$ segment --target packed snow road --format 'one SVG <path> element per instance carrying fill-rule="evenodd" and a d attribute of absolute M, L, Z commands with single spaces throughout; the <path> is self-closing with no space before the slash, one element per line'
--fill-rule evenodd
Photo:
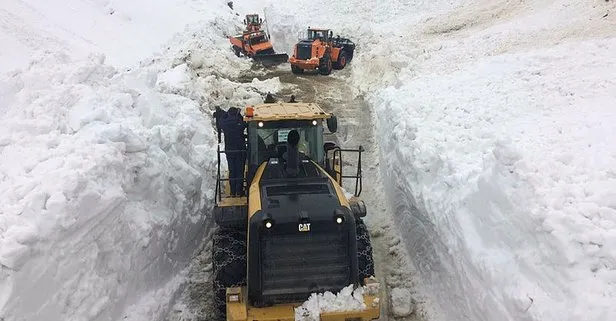
<path fill-rule="evenodd" d="M 378 166 L 378 143 L 375 139 L 372 111 L 361 97 L 353 98 L 348 95 L 350 89 L 344 80 L 350 73 L 346 70 L 339 71 L 327 77 L 309 73 L 299 76 L 291 73 L 288 64 L 264 70 L 258 69 L 232 80 L 243 83 L 251 83 L 255 77 L 261 81 L 278 78 L 282 85 L 279 91 L 273 94 L 279 100 L 287 100 L 294 94 L 298 101 L 319 103 L 325 110 L 332 112 L 338 116 L 339 125 L 337 133 L 329 138 L 345 148 L 357 148 L 361 145 L 366 150 L 362 154 L 363 188 L 361 196 L 368 208 L 368 214 L 365 219 L 371 234 L 376 274 L 385 286 L 381 297 L 382 303 L 381 320 L 391 320 L 414 321 L 427 320 L 429 314 L 426 302 L 415 290 L 415 275 L 408 260 L 408 255 L 402 243 L 395 223 L 392 219 L 391 209 L 386 200 Z M 177 303 L 171 310 L 167 320 L 172 321 L 205 321 L 212 314 L 211 273 L 211 243 L 209 232 L 205 239 L 201 252 L 193 259 L 187 279 L 187 284 Z M 357 156 L 350 155 L 344 160 L 347 170 L 356 170 Z M 355 181 L 348 179 L 343 186 L 352 191 Z"/>

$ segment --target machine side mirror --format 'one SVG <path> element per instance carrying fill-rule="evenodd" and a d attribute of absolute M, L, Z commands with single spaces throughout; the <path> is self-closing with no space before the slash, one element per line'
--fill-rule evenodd
<path fill-rule="evenodd" d="M 324 149 L 325 153 L 338 147 L 334 142 L 329 141 L 324 143 Z"/>
<path fill-rule="evenodd" d="M 262 23 L 263 21 L 262 17 L 261 19 L 260 17 L 259 22 Z"/>
<path fill-rule="evenodd" d="M 246 26 L 247 24 L 247 22 L 245 18 L 243 21 L 243 22 Z"/>
<path fill-rule="evenodd" d="M 333 38 L 333 31 L 330 31 L 329 36 L 331 38 Z"/>
<path fill-rule="evenodd" d="M 337 117 L 334 115 L 331 116 L 331 117 L 326 120 L 328 129 L 331 133 L 336 133 L 337 129 Z"/>

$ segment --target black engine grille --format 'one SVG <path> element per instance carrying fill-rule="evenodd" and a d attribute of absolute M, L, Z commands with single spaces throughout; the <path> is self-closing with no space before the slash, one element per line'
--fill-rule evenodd
<path fill-rule="evenodd" d="M 298 233 L 290 235 L 273 235 L 263 234 L 261 239 L 262 259 L 262 274 L 263 298 L 273 304 L 285 302 L 306 300 L 312 292 L 318 292 L 326 290 L 337 291 L 350 283 L 350 268 L 348 238 L 345 233 L 336 232 L 328 233 Z"/>
<path fill-rule="evenodd" d="M 311 58 L 312 50 L 312 45 L 310 44 L 298 44 L 297 47 L 297 59 L 306 60 Z"/>

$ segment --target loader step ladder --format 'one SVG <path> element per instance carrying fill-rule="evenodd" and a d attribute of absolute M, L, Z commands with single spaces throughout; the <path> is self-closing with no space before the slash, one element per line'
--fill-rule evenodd
<path fill-rule="evenodd" d="M 231 197 L 230 188 L 230 181 L 242 181 L 243 189 L 247 195 L 246 176 L 244 174 L 242 178 L 236 178 L 232 179 L 227 175 L 226 177 L 222 177 L 221 170 L 221 154 L 239 154 L 243 153 L 246 154 L 246 150 L 220 150 L 220 144 L 217 148 L 217 174 L 215 191 L 216 199 L 216 203 L 219 204 L 223 202 L 223 198 L 228 201 L 223 203 L 238 203 L 232 200 L 237 200 L 241 203 L 245 203 L 245 201 L 241 202 L 242 199 L 246 200 L 246 196 L 242 197 Z"/>
<path fill-rule="evenodd" d="M 346 179 L 355 179 L 355 187 L 354 196 L 359 197 L 362 191 L 363 186 L 362 183 L 362 152 L 365 152 L 364 148 L 360 145 L 358 149 L 344 149 L 337 146 L 327 150 L 327 154 L 328 153 L 332 152 L 332 163 L 330 169 L 330 171 L 334 173 L 334 177 L 339 183 L 342 188 L 343 182 Z M 343 172 L 343 153 L 357 153 L 357 172 L 353 175 L 345 175 Z M 337 163 L 340 166 L 336 166 Z"/>

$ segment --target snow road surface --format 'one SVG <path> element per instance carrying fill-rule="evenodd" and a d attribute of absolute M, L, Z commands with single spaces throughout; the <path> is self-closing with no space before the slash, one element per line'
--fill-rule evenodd
<path fill-rule="evenodd" d="M 384 186 L 385 199 L 376 207 L 394 215 L 390 223 L 370 222 L 374 235 L 388 234 L 379 246 L 398 255 L 409 252 L 412 264 L 398 276 L 387 274 L 389 284 L 415 273 L 421 278 L 411 294 L 424 297 L 429 320 L 572 320 L 607 321 L 616 319 L 616 147 L 614 141 L 616 114 L 616 2 L 600 0 L 508 1 L 504 0 L 332 1 L 234 1 L 235 12 L 223 1 L 65 1 L 58 5 L 39 0 L 5 0 L 0 11 L 0 304 L 0 320 L 163 321 L 192 276 L 206 277 L 202 256 L 194 257 L 212 224 L 207 208 L 211 207 L 216 139 L 210 116 L 214 106 L 231 107 L 260 101 L 263 92 L 280 92 L 284 86 L 277 78 L 238 83 L 240 76 L 257 72 L 248 61 L 234 57 L 224 36 L 236 32 L 245 13 L 265 11 L 276 50 L 291 53 L 298 34 L 308 26 L 328 28 L 357 42 L 357 51 L 349 69 L 329 77 L 345 84 L 332 90 L 363 97 L 374 117 L 372 126 L 356 126 L 357 136 L 375 140 L 381 157 L 369 169 Z M 408 289 L 396 289 L 392 301 L 408 301 Z M 402 305 L 392 309 L 395 315 L 408 313 Z M 178 319 L 193 320 L 187 313 Z"/>

